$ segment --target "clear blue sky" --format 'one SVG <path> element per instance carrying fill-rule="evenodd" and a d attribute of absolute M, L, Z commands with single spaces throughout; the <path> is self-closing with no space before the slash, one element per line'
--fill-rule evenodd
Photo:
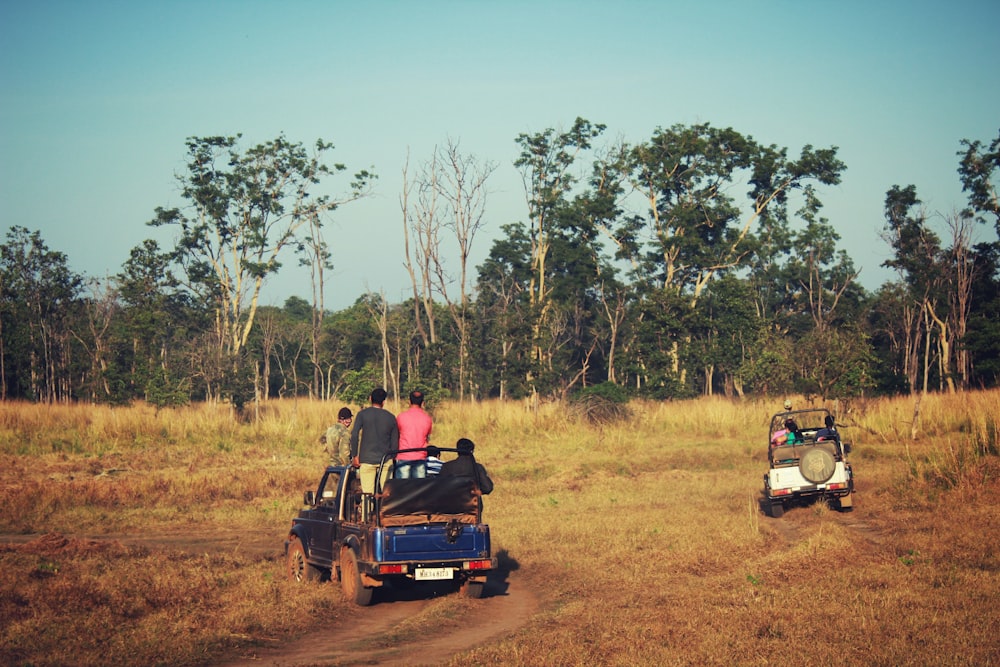
<path fill-rule="evenodd" d="M 336 144 L 331 160 L 347 164 L 348 173 L 373 166 L 380 176 L 375 197 L 340 209 L 327 231 L 336 270 L 326 297 L 328 307 L 345 308 L 366 290 L 382 291 L 395 303 L 408 295 L 400 231 L 401 170 L 408 151 L 412 165 L 428 158 L 434 146 L 454 138 L 464 152 L 500 165 L 492 178 L 486 230 L 477 238 L 473 261 L 483 260 L 502 224 L 526 218 L 523 188 L 515 167 L 517 134 L 569 127 L 577 116 L 609 126 L 605 136 L 643 142 L 658 127 L 706 122 L 799 152 L 803 145 L 838 146 L 847 170 L 840 186 L 822 189 L 823 214 L 835 226 L 869 290 L 891 277 L 880 265 L 888 253 L 879 235 L 886 189 L 912 183 L 931 212 L 949 213 L 965 205 L 956 171 L 961 139 L 992 140 L 1000 128 L 1000 8 L 998 0 L 935 2 L 805 1 L 441 2 L 391 2 L 168 0 L 159 1 L 0 1 L 0 233 L 17 224 L 39 232 L 50 248 L 67 253 L 72 269 L 89 276 L 114 275 L 143 238 L 171 242 L 170 230 L 146 227 L 157 206 L 182 206 L 174 176 L 183 170 L 186 137 L 243 134 L 246 147 L 279 135 L 310 145 L 319 137 Z M 291 294 L 309 298 L 309 281 L 289 255 L 284 272 L 265 291 L 265 302 L 279 305 Z"/>

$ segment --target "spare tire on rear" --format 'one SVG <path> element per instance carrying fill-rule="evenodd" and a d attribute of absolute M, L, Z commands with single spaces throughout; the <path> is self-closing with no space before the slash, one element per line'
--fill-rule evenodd
<path fill-rule="evenodd" d="M 799 466 L 801 474 L 807 480 L 813 483 L 817 484 L 825 482 L 832 477 L 836 469 L 836 465 L 833 457 L 829 452 L 824 449 L 818 448 L 810 448 L 801 456 Z"/>

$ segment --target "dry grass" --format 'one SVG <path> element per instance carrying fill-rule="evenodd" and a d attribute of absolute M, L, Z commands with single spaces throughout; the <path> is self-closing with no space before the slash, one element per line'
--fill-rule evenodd
<path fill-rule="evenodd" d="M 854 514 L 841 515 L 821 505 L 794 509 L 778 521 L 762 516 L 757 505 L 767 455 L 761 445 L 774 404 L 710 399 L 679 403 L 632 403 L 632 422 L 592 427 L 568 417 L 561 404 L 488 403 L 432 406 L 438 445 L 471 436 L 497 485 L 485 508 L 495 545 L 540 596 L 543 610 L 514 635 L 455 658 L 451 664 L 602 665 L 657 664 L 996 665 L 1000 631 L 1000 514 L 996 422 L 1000 392 L 926 397 L 921 404 L 921 438 L 911 442 L 912 399 L 870 401 L 841 407 L 860 490 Z M 205 664 L 227 648 L 288 638 L 309 609 L 350 617 L 332 586 L 293 586 L 282 579 L 278 551 L 289 521 L 324 460 L 317 438 L 340 404 L 271 403 L 259 422 L 235 423 L 226 410 L 201 406 L 169 411 L 0 404 L 0 529 L 5 533 L 53 531 L 75 536 L 163 531 L 209 531 L 229 527 L 274 538 L 275 554 L 258 556 L 240 551 L 194 555 L 57 537 L 0 549 L 0 661 L 4 664 Z M 409 624 L 431 631 L 463 605 L 490 605 L 455 597 L 442 600 Z"/>

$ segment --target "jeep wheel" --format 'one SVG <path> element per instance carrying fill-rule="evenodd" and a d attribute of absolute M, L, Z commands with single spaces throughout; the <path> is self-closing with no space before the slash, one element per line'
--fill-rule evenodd
<path fill-rule="evenodd" d="M 370 605 L 373 597 L 374 589 L 364 587 L 361 578 L 357 562 L 357 558 L 353 550 L 347 546 L 341 549 L 340 572 L 342 588 L 346 598 L 359 606 L 366 606 Z"/>
<path fill-rule="evenodd" d="M 836 470 L 836 465 L 833 457 L 828 451 L 818 448 L 810 448 L 801 456 L 799 468 L 802 475 L 806 480 L 815 484 L 819 484 L 825 482 L 831 478 Z"/>
<path fill-rule="evenodd" d="M 320 581 L 322 574 L 320 568 L 308 563 L 304 549 L 299 539 L 292 536 L 288 547 L 286 564 L 289 579 L 296 582 L 311 581 Z"/>
<path fill-rule="evenodd" d="M 781 501 L 775 501 L 770 504 L 769 509 L 770 516 L 773 518 L 781 518 L 784 513 L 784 509 L 783 505 Z"/>

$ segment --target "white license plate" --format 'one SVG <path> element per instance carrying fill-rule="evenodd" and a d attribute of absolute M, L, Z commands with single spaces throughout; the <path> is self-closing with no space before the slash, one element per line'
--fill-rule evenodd
<path fill-rule="evenodd" d="M 416 568 L 414 574 L 415 580 L 437 580 L 452 579 L 454 570 L 451 568 Z"/>

